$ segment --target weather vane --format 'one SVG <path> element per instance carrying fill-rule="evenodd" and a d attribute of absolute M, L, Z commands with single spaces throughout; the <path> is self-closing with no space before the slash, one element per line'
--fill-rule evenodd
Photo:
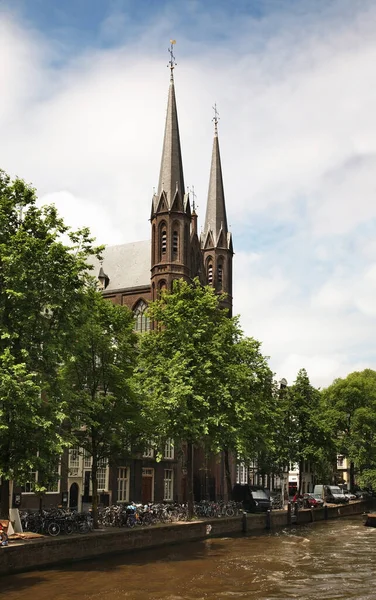
<path fill-rule="evenodd" d="M 217 109 L 216 102 L 213 107 L 212 107 L 214 111 L 214 116 L 212 120 L 214 121 L 215 129 L 215 135 L 219 134 L 218 133 L 218 123 L 220 116 L 219 118 L 219 113 Z"/>
<path fill-rule="evenodd" d="M 173 76 L 173 70 L 174 68 L 177 64 L 175 60 L 175 57 L 173 51 L 173 47 L 175 43 L 176 45 L 176 40 L 170 40 L 170 47 L 168 50 L 168 51 L 170 55 L 170 59 L 168 64 L 167 67 L 169 67 L 171 71 L 171 80 Z"/>

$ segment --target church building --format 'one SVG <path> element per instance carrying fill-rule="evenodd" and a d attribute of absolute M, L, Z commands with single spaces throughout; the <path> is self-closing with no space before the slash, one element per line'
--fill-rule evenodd
<path fill-rule="evenodd" d="M 205 222 L 200 236 L 194 200 L 192 205 L 184 183 L 183 165 L 174 82 L 174 58 L 171 45 L 170 76 L 166 118 L 158 188 L 151 201 L 151 240 L 105 247 L 103 261 L 95 263 L 93 274 L 97 275 L 104 297 L 114 303 L 128 306 L 136 315 L 135 328 L 137 332 L 146 332 L 151 326 L 145 311 L 149 302 L 155 300 L 162 289 L 171 290 L 174 280 L 183 278 L 187 283 L 197 276 L 202 283 L 212 285 L 217 292 L 226 294 L 225 306 L 232 315 L 232 269 L 233 251 L 231 234 L 228 230 L 218 134 L 218 115 L 215 108 L 214 134 Z M 166 443 L 162 461 L 156 462 L 152 445 L 140 457 L 125 460 L 116 465 L 100 464 L 98 471 L 98 485 L 101 503 L 108 504 L 131 501 L 153 502 L 168 501 L 186 502 L 186 471 L 184 459 L 180 458 L 171 440 Z M 60 466 L 60 480 L 54 489 L 48 492 L 50 504 L 61 502 L 61 497 L 72 508 L 89 508 L 91 500 L 91 458 L 77 448 L 71 448 L 67 456 L 63 457 Z M 197 449 L 194 458 L 194 491 L 196 500 L 226 497 L 224 466 L 221 455 L 206 457 L 201 449 Z M 37 507 L 37 501 L 33 492 L 33 481 L 22 488 L 22 506 Z"/>
<path fill-rule="evenodd" d="M 151 228 L 151 240 L 106 247 L 99 270 L 99 280 L 105 297 L 115 303 L 128 306 L 136 316 L 136 331 L 143 332 L 149 329 L 150 324 L 145 312 L 149 301 L 155 300 L 162 289 L 171 290 L 175 279 L 183 279 L 188 282 L 197 276 L 203 284 L 212 285 L 218 293 L 226 294 L 224 305 L 232 315 L 232 263 L 233 257 L 232 236 L 228 229 L 218 134 L 218 121 L 216 108 L 214 119 L 214 135 L 210 171 L 208 175 L 209 184 L 205 222 L 200 236 L 194 200 L 192 204 L 184 182 L 183 163 L 174 80 L 174 59 L 171 45 L 170 76 L 166 118 L 158 187 L 152 199 L 150 216 Z M 149 496 L 156 497 L 156 490 L 167 487 L 157 482 L 158 471 L 160 477 L 173 466 L 174 498 L 181 500 L 184 475 L 179 472 L 178 464 L 156 463 L 151 456 L 144 458 L 141 474 L 144 500 L 151 485 L 155 490 L 149 490 Z M 213 464 L 210 476 L 217 493 L 213 489 L 210 496 L 223 495 L 225 491 L 222 473 L 213 473 Z M 197 480 L 204 477 L 208 480 L 207 469 L 198 465 L 195 480 L 196 497 L 200 495 L 200 488 L 209 486 L 206 480 L 203 485 Z M 217 471 L 224 471 L 219 459 Z M 143 480 L 149 476 L 149 485 Z M 204 495 L 209 496 L 207 488 Z"/>

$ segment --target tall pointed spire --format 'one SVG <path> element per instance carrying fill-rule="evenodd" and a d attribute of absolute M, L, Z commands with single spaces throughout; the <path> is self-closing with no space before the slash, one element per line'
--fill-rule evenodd
<path fill-rule="evenodd" d="M 218 121 L 219 117 L 217 109 L 215 104 L 214 108 L 214 135 L 210 175 L 208 197 L 204 230 L 204 239 L 211 233 L 213 237 L 214 246 L 217 246 L 221 237 L 221 247 L 227 247 L 228 231 L 223 182 L 218 135 Z"/>
<path fill-rule="evenodd" d="M 171 71 L 166 120 L 162 155 L 159 182 L 157 194 L 157 202 L 160 197 L 163 190 L 167 197 L 168 208 L 171 208 L 174 199 L 177 191 L 182 201 L 184 199 L 185 191 L 180 140 L 177 111 L 174 83 L 173 71 L 176 64 L 173 52 L 173 45 L 176 41 L 172 39 L 169 51 L 171 58 L 168 65 Z"/>

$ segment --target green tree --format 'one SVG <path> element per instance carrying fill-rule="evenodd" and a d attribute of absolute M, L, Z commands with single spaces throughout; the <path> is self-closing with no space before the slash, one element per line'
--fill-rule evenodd
<path fill-rule="evenodd" d="M 48 456 L 60 453 L 64 443 L 63 428 L 66 406 L 61 400 L 57 387 L 57 371 L 67 353 L 74 331 L 81 319 L 81 305 L 89 276 L 86 258 L 95 252 L 87 229 L 73 233 L 58 216 L 54 206 L 37 207 L 35 190 L 17 177 L 13 182 L 4 172 L 0 171 L 0 414 L 1 432 L 0 441 L 1 515 L 7 517 L 9 505 L 9 480 L 16 479 L 22 481 L 38 461 L 39 448 L 43 446 Z"/>
<path fill-rule="evenodd" d="M 343 379 L 337 379 L 327 388 L 323 392 L 327 413 L 327 417 L 330 422 L 336 445 L 337 453 L 346 456 L 350 462 L 350 489 L 354 489 L 356 471 L 359 481 L 363 485 L 376 486 L 376 372 L 370 369 L 359 372 L 353 372 Z"/>
<path fill-rule="evenodd" d="M 275 386 L 273 380 L 273 374 L 268 364 L 268 359 L 261 354 L 261 343 L 252 338 L 244 338 L 238 328 L 235 334 L 229 339 L 224 350 L 223 363 L 220 373 L 222 377 L 221 385 L 218 390 L 217 399 L 217 407 L 218 419 L 215 427 L 211 432 L 211 439 L 216 443 L 216 450 L 224 450 L 225 468 L 228 496 L 231 497 L 232 487 L 229 460 L 229 454 L 232 453 L 246 463 L 253 461 L 263 453 L 271 452 L 274 445 L 273 439 L 276 426 L 278 405 L 275 398 Z"/>
<path fill-rule="evenodd" d="M 293 385 L 287 390 L 286 399 L 286 422 L 289 447 L 290 461 L 298 463 L 299 467 L 299 482 L 298 491 L 302 493 L 302 476 L 304 469 L 304 461 L 309 461 L 315 466 L 327 464 L 333 456 L 334 449 L 331 435 L 325 415 L 322 410 L 320 399 L 320 391 L 312 386 L 305 369 L 300 369 Z"/>
<path fill-rule="evenodd" d="M 133 331 L 134 319 L 132 312 L 126 307 L 115 305 L 104 299 L 98 291 L 93 289 L 88 292 L 84 323 L 77 331 L 74 350 L 62 369 L 61 378 L 73 405 L 71 412 L 72 420 L 71 424 L 76 443 L 92 458 L 91 478 L 92 486 L 92 504 L 94 527 L 98 526 L 97 518 L 98 500 L 98 469 L 101 463 L 104 464 L 125 453 L 138 431 L 142 430 L 141 420 L 141 408 L 132 386 L 132 377 L 136 356 L 136 335 Z"/>
<path fill-rule="evenodd" d="M 141 338 L 137 378 L 139 388 L 145 395 L 145 406 L 149 414 L 155 417 L 156 444 L 160 447 L 165 439 L 172 438 L 177 442 L 185 441 L 187 445 L 187 486 L 188 506 L 191 515 L 193 506 L 193 446 L 205 443 L 209 447 L 218 446 L 218 429 L 221 419 L 224 398 L 229 398 L 229 391 L 223 376 L 228 356 L 227 348 L 237 339 L 240 334 L 236 319 L 230 319 L 220 305 L 220 299 L 211 287 L 202 287 L 197 279 L 191 285 L 180 279 L 174 282 L 172 293 L 163 293 L 161 298 L 149 305 L 149 316 L 154 323 L 154 330 Z"/>

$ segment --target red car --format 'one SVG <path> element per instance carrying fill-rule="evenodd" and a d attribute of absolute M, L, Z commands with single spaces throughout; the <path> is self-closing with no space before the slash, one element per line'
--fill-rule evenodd
<path fill-rule="evenodd" d="M 322 507 L 324 504 L 323 500 L 321 496 L 317 494 L 313 494 L 307 493 L 303 495 L 303 504 L 305 508 L 315 508 Z"/>

